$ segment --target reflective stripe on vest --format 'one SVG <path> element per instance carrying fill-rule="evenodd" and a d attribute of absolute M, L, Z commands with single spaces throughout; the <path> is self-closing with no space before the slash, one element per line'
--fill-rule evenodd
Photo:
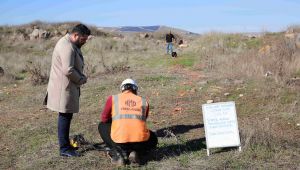
<path fill-rule="evenodd" d="M 141 115 L 131 114 L 120 114 L 119 111 L 119 104 L 118 95 L 114 95 L 113 97 L 114 99 L 114 103 L 116 115 L 112 118 L 112 120 L 125 119 L 138 119 L 144 121 L 146 121 L 146 101 L 143 97 L 142 100 L 142 111 Z"/>
<path fill-rule="evenodd" d="M 148 105 L 146 99 L 129 92 L 124 92 L 117 95 L 112 95 L 112 117 L 111 136 L 112 140 L 116 143 L 141 142 L 148 140 L 150 136 L 150 132 L 147 128 L 146 121 L 146 113 Z"/>
<path fill-rule="evenodd" d="M 143 115 L 129 114 L 119 114 L 115 115 L 112 119 L 112 120 L 125 119 L 138 119 L 144 121 L 146 121 L 146 117 Z"/>

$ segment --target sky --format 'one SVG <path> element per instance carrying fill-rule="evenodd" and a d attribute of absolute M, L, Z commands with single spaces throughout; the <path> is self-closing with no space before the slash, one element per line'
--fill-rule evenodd
<path fill-rule="evenodd" d="M 255 32 L 268 31 L 272 32 L 281 31 L 292 25 L 300 25 L 300 0 L 204 0 L 124 0 L 0 0 L 0 25 L 19 25 L 29 23 L 33 21 L 57 22 L 74 21 L 78 21 L 83 23 L 101 27 L 132 26 L 146 26 L 161 25 L 173 27 L 197 33 L 201 33 L 213 31 L 226 32 Z"/>

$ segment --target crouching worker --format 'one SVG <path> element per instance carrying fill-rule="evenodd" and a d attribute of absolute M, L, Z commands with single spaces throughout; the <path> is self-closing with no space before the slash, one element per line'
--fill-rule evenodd
<path fill-rule="evenodd" d="M 146 124 L 146 120 L 148 116 L 149 109 L 149 105 L 145 98 L 137 96 L 138 86 L 134 80 L 130 79 L 125 79 L 122 83 L 120 87 L 122 93 L 108 97 L 105 107 L 101 115 L 101 121 L 99 124 L 98 128 L 100 135 L 104 142 L 110 149 L 108 155 L 110 156 L 112 163 L 113 163 L 119 166 L 127 164 L 140 164 L 140 158 L 146 155 L 150 150 L 155 148 L 158 142 L 157 137 L 152 131 L 148 130 Z"/>

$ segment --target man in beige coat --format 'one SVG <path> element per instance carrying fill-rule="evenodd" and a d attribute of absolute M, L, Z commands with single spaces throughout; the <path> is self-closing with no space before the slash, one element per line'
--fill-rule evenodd
<path fill-rule="evenodd" d="M 69 139 L 69 134 L 70 126 L 73 114 L 79 112 L 79 108 L 80 86 L 86 83 L 87 77 L 83 74 L 84 60 L 81 51 L 81 46 L 85 44 L 90 34 L 90 30 L 86 26 L 82 24 L 77 24 L 72 30 L 70 34 L 67 34 L 58 41 L 54 49 L 52 57 L 52 63 L 50 73 L 49 81 L 47 91 L 47 99 L 46 97 L 47 108 L 51 110 L 59 113 L 58 120 L 58 137 L 60 149 L 60 155 L 70 157 L 79 155 L 70 144 Z"/>

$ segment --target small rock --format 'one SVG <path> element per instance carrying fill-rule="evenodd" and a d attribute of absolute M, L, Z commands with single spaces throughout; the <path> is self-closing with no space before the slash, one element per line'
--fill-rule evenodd
<path fill-rule="evenodd" d="M 44 111 L 48 111 L 47 110 L 46 106 L 45 108 L 40 108 L 39 110 L 40 112 Z"/>
<path fill-rule="evenodd" d="M 174 111 L 180 111 L 184 110 L 180 107 L 176 107 L 175 109 L 174 107 Z"/>
<path fill-rule="evenodd" d="M 14 88 L 18 87 L 17 86 L 17 84 L 14 84 Z"/>
<path fill-rule="evenodd" d="M 207 102 L 205 103 L 209 104 L 215 102 L 212 100 L 207 100 Z"/>
<path fill-rule="evenodd" d="M 179 96 L 182 97 L 187 93 L 183 91 L 184 92 L 179 92 Z"/>
<path fill-rule="evenodd" d="M 297 123 L 296 126 L 300 126 L 300 123 Z"/>
<path fill-rule="evenodd" d="M 272 75 L 272 72 L 268 71 L 267 71 L 264 76 L 267 77 Z"/>
<path fill-rule="evenodd" d="M 239 94 L 239 97 L 243 97 L 244 95 L 243 94 Z"/>
<path fill-rule="evenodd" d="M 194 89 L 193 87 L 190 91 L 191 93 L 195 93 L 196 91 L 195 87 Z"/>
<path fill-rule="evenodd" d="M 231 94 L 229 93 L 224 93 L 224 96 L 229 96 Z"/>

